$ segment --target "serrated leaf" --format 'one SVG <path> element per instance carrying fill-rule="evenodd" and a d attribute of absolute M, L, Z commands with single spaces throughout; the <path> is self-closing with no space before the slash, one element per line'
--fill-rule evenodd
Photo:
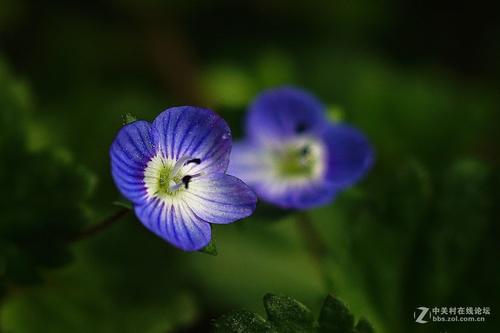
<path fill-rule="evenodd" d="M 354 323 L 354 318 L 344 303 L 338 299 L 331 295 L 328 295 L 324 302 L 323 306 L 320 313 L 319 320 L 319 333 L 351 333 L 353 329 Z"/>
<path fill-rule="evenodd" d="M 315 327 L 314 318 L 310 310 L 304 305 L 293 298 L 288 296 L 281 296 L 270 294 L 266 294 L 264 297 L 264 306 L 268 317 L 268 321 L 276 328 L 278 332 L 313 332 Z"/>
<path fill-rule="evenodd" d="M 244 310 L 237 311 L 234 311 L 220 317 L 213 322 L 213 332 L 216 333 L 274 333 L 276 331 L 266 320 L 256 313 Z"/>

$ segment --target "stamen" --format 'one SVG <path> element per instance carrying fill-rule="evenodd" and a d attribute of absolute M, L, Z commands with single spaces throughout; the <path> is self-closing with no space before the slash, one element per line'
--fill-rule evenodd
<path fill-rule="evenodd" d="M 185 189 L 189 189 L 189 183 L 190 183 L 192 179 L 196 178 L 202 175 L 202 173 L 197 173 L 199 174 L 191 175 L 186 175 L 182 177 L 179 183 L 175 183 L 172 181 L 169 187 L 169 192 L 173 193 L 180 189 L 183 185 L 185 188 Z"/>
<path fill-rule="evenodd" d="M 172 177 L 175 177 L 181 168 L 184 166 L 185 162 L 189 160 L 189 157 L 185 156 L 181 158 L 175 163 L 174 168 L 173 168 L 171 173 Z"/>
<path fill-rule="evenodd" d="M 190 157 L 185 156 L 181 158 L 175 163 L 173 170 L 172 168 L 172 176 L 174 176 L 175 177 L 182 167 L 190 164 L 194 164 L 198 165 L 201 163 L 201 159 L 198 158 L 190 159 Z"/>
<path fill-rule="evenodd" d="M 182 182 L 176 184 L 175 183 L 169 187 L 169 192 L 173 193 L 174 192 L 178 190 L 183 184 Z"/>

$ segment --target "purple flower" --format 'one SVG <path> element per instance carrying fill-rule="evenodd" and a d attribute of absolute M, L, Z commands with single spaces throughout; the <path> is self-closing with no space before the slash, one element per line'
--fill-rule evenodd
<path fill-rule="evenodd" d="M 238 178 L 225 174 L 228 166 L 231 147 L 231 132 L 226 122 L 212 111 L 188 106 L 170 108 L 163 112 L 151 123 L 144 121 L 136 121 L 125 126 L 120 130 L 110 149 L 112 173 L 115 183 L 122 194 L 133 203 L 136 215 L 148 229 L 177 247 L 187 251 L 192 251 L 200 249 L 207 245 L 212 237 L 210 223 L 219 224 L 227 224 L 251 215 L 255 209 L 257 199 L 252 190 Z"/>
<path fill-rule="evenodd" d="M 332 201 L 336 193 L 358 181 L 373 164 L 373 152 L 371 146 L 365 136 L 355 129 L 345 125 L 329 123 L 324 112 L 324 107 L 315 97 L 298 89 L 285 87 L 265 91 L 257 97 L 251 106 L 246 121 L 246 139 L 234 146 L 228 173 L 240 178 L 253 188 L 259 197 L 268 202 L 287 209 L 306 209 L 326 204 Z"/>

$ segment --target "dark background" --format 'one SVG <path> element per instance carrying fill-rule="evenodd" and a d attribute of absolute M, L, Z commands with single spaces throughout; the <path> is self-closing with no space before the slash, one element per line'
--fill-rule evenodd
<path fill-rule="evenodd" d="M 294 296 L 316 312 L 328 291 L 342 298 L 357 316 L 365 315 L 380 332 L 498 332 L 500 239 L 499 214 L 500 33 L 499 6 L 491 2 L 403 1 L 195 1 L 123 0 L 101 1 L 54 1 L 0 0 L 0 187 L 0 332 L 203 332 L 209 329 L 211 320 L 230 310 L 244 308 L 262 313 L 261 297 L 266 291 Z M 183 253 L 152 235 L 131 215 L 91 238 L 72 240 L 83 229 L 115 213 L 119 196 L 110 176 L 108 150 L 126 112 L 150 121 L 165 108 L 176 105 L 199 105 L 213 108 L 229 122 L 236 137 L 240 136 L 245 107 L 261 89 L 285 84 L 295 85 L 313 92 L 327 105 L 331 120 L 347 122 L 362 129 L 373 143 L 378 157 L 374 168 L 359 185 L 339 195 L 332 205 L 311 211 L 314 226 L 327 244 L 329 257 L 322 263 L 334 286 L 327 287 L 307 251 L 293 214 L 281 216 L 260 208 L 254 218 L 214 229 L 219 255 L 215 257 L 200 253 Z M 484 323 L 431 324 L 419 325 L 413 322 L 413 312 L 417 306 L 476 306 L 492 308 Z"/>

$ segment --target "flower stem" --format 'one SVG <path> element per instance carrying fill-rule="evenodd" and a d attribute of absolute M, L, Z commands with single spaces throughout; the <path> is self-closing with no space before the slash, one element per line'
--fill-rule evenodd
<path fill-rule="evenodd" d="M 127 208 L 122 208 L 117 211 L 112 215 L 105 219 L 83 230 L 69 239 L 69 242 L 76 242 L 93 236 L 100 233 L 108 228 L 116 222 L 128 214 L 131 210 Z"/>
<path fill-rule="evenodd" d="M 328 247 L 314 226 L 308 213 L 306 212 L 300 212 L 297 216 L 297 225 L 299 229 L 299 232 L 310 257 L 315 264 L 326 288 L 328 292 L 332 292 L 334 288 L 334 283 L 328 272 L 326 265 L 326 260 L 329 254 Z"/>

